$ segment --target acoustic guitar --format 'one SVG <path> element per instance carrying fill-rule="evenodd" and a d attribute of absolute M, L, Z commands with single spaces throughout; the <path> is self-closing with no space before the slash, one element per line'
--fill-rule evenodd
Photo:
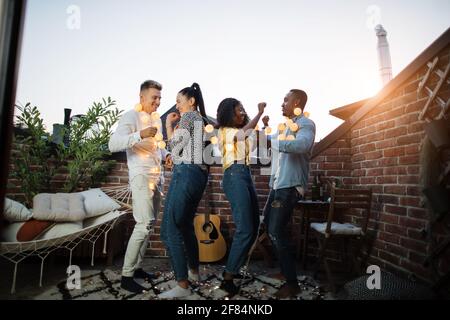
<path fill-rule="evenodd" d="M 225 240 L 220 231 L 220 219 L 218 215 L 209 213 L 210 202 L 209 197 L 210 191 L 206 190 L 208 201 L 207 200 L 208 206 L 204 205 L 207 213 L 203 214 L 197 214 L 194 219 L 194 227 L 199 249 L 199 262 L 215 262 L 221 260 L 225 256 L 227 249 Z M 209 178 L 208 180 L 208 186 L 210 186 Z"/>

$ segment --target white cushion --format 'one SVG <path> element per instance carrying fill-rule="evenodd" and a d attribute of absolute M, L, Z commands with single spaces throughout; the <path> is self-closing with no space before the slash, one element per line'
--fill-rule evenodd
<path fill-rule="evenodd" d="M 5 197 L 4 210 L 4 216 L 7 221 L 12 222 L 19 222 L 28 221 L 32 216 L 32 212 L 19 202 L 6 198 Z"/>
<path fill-rule="evenodd" d="M 20 229 L 24 224 L 26 222 L 15 222 L 17 223 L 12 223 L 6 226 L 2 229 L 2 241 L 9 242 L 18 242 L 17 238 L 17 234 Z"/>
<path fill-rule="evenodd" d="M 78 221 L 80 222 L 65 222 L 57 223 L 52 227 L 48 230 L 39 236 L 36 240 L 41 240 L 52 239 L 62 237 L 82 230 L 83 229 L 83 225 L 82 221 Z"/>
<path fill-rule="evenodd" d="M 86 213 L 86 218 L 94 217 L 119 209 L 121 206 L 107 195 L 100 189 L 96 188 L 81 192 L 84 198 L 84 205 Z"/>
<path fill-rule="evenodd" d="M 120 216 L 122 213 L 121 211 L 115 210 L 99 216 L 86 219 L 83 222 L 83 228 L 86 228 L 99 225 L 106 222 L 114 219 Z"/>
<path fill-rule="evenodd" d="M 81 221 L 86 217 L 86 213 L 84 209 L 84 197 L 79 193 L 70 194 L 64 193 L 51 194 L 43 193 L 36 195 L 33 199 L 33 218 L 40 220 L 62 222 L 72 222 Z"/>
<path fill-rule="evenodd" d="M 343 224 L 334 222 L 332 222 L 331 228 L 331 232 L 332 234 L 351 235 L 359 235 L 363 232 L 361 228 L 348 223 Z M 326 229 L 327 224 L 326 222 L 324 223 L 311 223 L 311 228 L 319 232 L 324 234 Z"/>

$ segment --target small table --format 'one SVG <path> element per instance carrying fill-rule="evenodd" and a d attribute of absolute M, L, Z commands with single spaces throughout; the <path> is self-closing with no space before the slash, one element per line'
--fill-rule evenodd
<path fill-rule="evenodd" d="M 302 260 L 302 268 L 306 269 L 307 264 L 309 232 L 310 225 L 311 211 L 313 209 L 324 212 L 328 212 L 329 206 L 330 203 L 325 201 L 299 200 L 295 208 L 300 211 L 300 230 L 298 238 L 297 259 L 299 258 L 301 252 Z"/>

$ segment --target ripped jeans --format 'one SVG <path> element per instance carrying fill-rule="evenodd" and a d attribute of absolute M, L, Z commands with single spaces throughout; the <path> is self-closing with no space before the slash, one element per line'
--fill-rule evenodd
<path fill-rule="evenodd" d="M 264 214 L 265 218 L 264 219 L 269 236 L 272 242 L 277 255 L 281 270 L 288 283 L 297 284 L 297 279 L 296 266 L 294 257 L 289 247 L 289 239 L 287 227 L 291 218 L 295 204 L 299 199 L 299 195 L 295 187 L 289 188 L 274 190 L 272 189 L 268 198 Z"/>

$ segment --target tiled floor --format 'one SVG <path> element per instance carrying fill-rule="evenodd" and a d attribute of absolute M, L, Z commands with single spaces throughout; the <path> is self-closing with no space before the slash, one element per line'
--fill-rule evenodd
<path fill-rule="evenodd" d="M 4 263 L 0 265 L 2 275 L 0 285 L 0 299 L 34 299 L 45 300 L 78 299 L 101 300 L 120 300 L 124 299 L 143 300 L 157 299 L 157 294 L 171 288 L 176 284 L 168 259 L 145 259 L 144 270 L 161 272 L 161 276 L 151 284 L 140 282 L 150 289 L 142 294 L 132 294 L 120 289 L 120 274 L 122 262 L 119 258 L 113 266 L 106 267 L 104 262 L 99 262 L 92 268 L 88 262 L 80 264 L 81 274 L 81 289 L 68 290 L 66 286 L 67 277 L 65 273 L 66 264 L 62 261 L 47 263 L 44 271 L 43 288 L 39 287 L 39 282 L 40 263 L 28 263 L 20 266 L 17 281 L 17 287 L 15 295 L 9 293 L 12 276 L 12 266 Z M 231 299 L 243 300 L 247 299 L 256 300 L 264 300 L 273 299 L 273 295 L 282 284 L 282 281 L 269 275 L 278 273 L 278 269 L 266 269 L 262 261 L 255 261 L 250 264 L 246 277 L 242 280 L 240 293 Z M 219 288 L 222 273 L 224 266 L 219 264 L 203 264 L 200 270 L 206 280 L 193 286 L 193 294 L 185 300 L 213 300 L 226 299 L 226 293 Z M 329 292 L 325 292 L 322 287 L 307 274 L 299 272 L 299 283 L 303 291 L 295 298 L 299 300 L 318 300 L 323 299 L 327 300 L 337 298 Z"/>

